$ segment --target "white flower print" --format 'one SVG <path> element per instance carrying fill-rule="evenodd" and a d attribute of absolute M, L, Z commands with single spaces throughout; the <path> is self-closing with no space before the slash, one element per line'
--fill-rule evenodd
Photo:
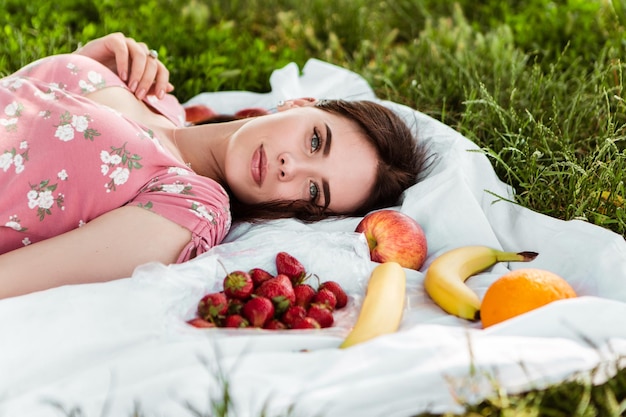
<path fill-rule="evenodd" d="M 5 223 L 5 227 L 8 227 L 14 230 L 19 232 L 23 232 L 27 230 L 27 228 L 23 227 L 20 220 L 17 215 L 13 215 L 9 217 L 9 221 Z"/>
<path fill-rule="evenodd" d="M 191 203 L 190 211 L 199 217 L 207 220 L 212 223 L 215 223 L 215 214 L 209 210 L 202 204 L 192 200 L 186 200 Z"/>
<path fill-rule="evenodd" d="M 31 243 L 30 239 L 28 238 L 24 238 L 22 241 L 23 245 L 26 246 L 30 245 Z"/>
<path fill-rule="evenodd" d="M 62 141 L 66 142 L 74 139 L 75 132 L 83 133 L 83 138 L 93 141 L 95 136 L 100 136 L 100 133 L 96 130 L 88 127 L 88 125 L 91 120 L 88 115 L 72 115 L 66 110 L 60 117 L 60 122 L 55 133 L 55 137 L 57 137 Z"/>
<path fill-rule="evenodd" d="M 67 180 L 68 176 L 68 175 L 65 169 L 62 169 L 57 175 L 58 178 L 64 181 Z"/>
<path fill-rule="evenodd" d="M 20 104 L 14 101 L 6 106 L 4 110 L 5 114 L 10 117 L 17 116 L 19 117 L 22 109 L 23 111 L 23 106 Z"/>
<path fill-rule="evenodd" d="M 117 148 L 112 146 L 110 152 L 103 149 L 100 153 L 100 158 L 103 163 L 100 167 L 102 175 L 107 176 L 112 180 L 104 185 L 108 192 L 116 190 L 117 186 L 125 184 L 128 180 L 133 169 L 139 169 L 143 167 L 139 161 L 142 159 L 139 155 L 130 153 L 126 148 L 127 142 L 121 147 Z"/>
<path fill-rule="evenodd" d="M 18 154 L 16 154 L 13 159 L 13 162 L 15 166 L 15 172 L 19 174 L 20 173 L 24 170 L 24 167 L 23 162 L 24 164 L 24 159 L 22 155 Z"/>
<path fill-rule="evenodd" d="M 183 176 L 190 175 L 190 171 L 186 169 L 179 167 L 169 167 L 167 172 Z"/>
<path fill-rule="evenodd" d="M 20 144 L 20 150 L 23 152 L 19 153 L 17 149 L 13 148 L 4 152 L 5 153 L 0 154 L 0 170 L 7 172 L 13 165 L 15 168 L 15 173 L 19 174 L 24 171 L 25 167 L 25 162 L 28 161 L 28 145 L 26 141 L 22 141 Z"/>
<path fill-rule="evenodd" d="M 177 183 L 173 184 L 166 184 L 161 187 L 164 192 L 179 194 L 182 194 L 185 190 L 186 186 L 184 184 L 180 183 Z"/>
<path fill-rule="evenodd" d="M 45 119 L 48 119 L 50 117 L 51 113 L 49 110 L 43 110 L 38 113 L 39 116 Z"/>
<path fill-rule="evenodd" d="M 101 74 L 94 71 L 89 71 L 87 77 L 90 82 L 95 85 L 99 84 L 103 82 L 103 78 Z"/>
<path fill-rule="evenodd" d="M 0 169 L 2 169 L 6 173 L 13 163 L 13 156 L 10 152 L 6 152 L 1 155 L 0 156 Z"/>
<path fill-rule="evenodd" d="M 74 115 L 72 118 L 72 125 L 76 130 L 78 132 L 84 132 L 88 127 L 88 118 L 84 116 L 80 116 Z"/>
<path fill-rule="evenodd" d="M 83 93 L 87 93 L 92 92 L 104 87 L 106 83 L 103 77 L 100 73 L 93 71 L 89 71 L 87 75 L 87 80 L 82 80 L 84 79 L 79 80 L 79 86 Z"/>
<path fill-rule="evenodd" d="M 74 128 L 69 124 L 65 124 L 57 127 L 57 129 L 55 133 L 55 137 L 57 137 L 62 141 L 67 142 L 73 139 L 74 137 Z"/>
<path fill-rule="evenodd" d="M 37 201 L 36 199 L 37 204 L 40 208 L 47 209 L 51 208 L 54 203 L 54 196 L 53 198 L 52 193 L 50 190 L 46 190 L 39 193 L 38 196 Z"/>
<path fill-rule="evenodd" d="M 16 131 L 17 129 L 18 118 L 17 117 L 13 117 L 13 118 L 6 119 L 4 118 L 0 118 L 0 125 L 5 127 L 6 131 Z"/>
<path fill-rule="evenodd" d="M 79 228 L 84 226 L 86 223 L 85 221 L 81 219 L 78 224 L 78 226 Z"/>
<path fill-rule="evenodd" d="M 117 167 L 109 176 L 109 178 L 112 178 L 115 185 L 121 185 L 127 182 L 128 178 L 129 180 L 130 173 L 129 169 L 124 167 Z"/>
<path fill-rule="evenodd" d="M 18 89 L 23 85 L 23 81 L 21 78 L 17 77 L 15 78 L 7 78 L 2 80 L 2 86 L 6 88 L 8 88 L 14 91 Z"/>
<path fill-rule="evenodd" d="M 75 64 L 70 62 L 66 65 L 66 69 L 67 67 L 73 75 L 76 75 L 78 72 L 78 68 Z"/>
<path fill-rule="evenodd" d="M 96 90 L 96 87 L 83 80 L 80 80 L 79 82 L 79 86 L 81 89 L 83 93 L 87 93 L 92 92 Z"/>
<path fill-rule="evenodd" d="M 41 222 L 46 215 L 52 215 L 51 208 L 56 204 L 62 211 L 64 208 L 64 195 L 60 193 L 56 197 L 52 194 L 57 189 L 57 184 L 50 184 L 49 180 L 45 180 L 36 185 L 30 185 L 32 189 L 27 192 L 28 206 L 31 209 L 37 209 L 37 214 Z"/>
<path fill-rule="evenodd" d="M 50 90 L 46 93 L 39 91 L 36 92 L 35 95 L 45 101 L 50 101 L 58 99 L 54 91 Z"/>

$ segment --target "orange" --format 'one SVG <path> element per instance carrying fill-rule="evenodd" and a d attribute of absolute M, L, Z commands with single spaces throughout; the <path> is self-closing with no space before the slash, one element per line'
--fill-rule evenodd
<path fill-rule="evenodd" d="M 576 293 L 567 281 L 561 277 L 549 271 L 535 268 L 525 268 L 514 270 L 502 276 L 490 285 L 485 294 L 481 303 L 480 316 L 484 328 L 535 309 L 557 300 L 576 297 Z"/>

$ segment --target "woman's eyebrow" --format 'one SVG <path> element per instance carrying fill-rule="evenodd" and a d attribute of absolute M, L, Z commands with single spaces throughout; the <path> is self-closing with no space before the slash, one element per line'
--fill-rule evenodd
<path fill-rule="evenodd" d="M 325 124 L 326 128 L 326 139 L 323 151 L 323 155 L 326 156 L 329 154 L 331 145 L 332 137 L 332 132 L 328 124 Z"/>
<path fill-rule="evenodd" d="M 324 209 L 328 208 L 328 207 L 330 203 L 330 194 L 328 181 L 324 179 L 322 182 L 322 185 L 324 197 Z"/>

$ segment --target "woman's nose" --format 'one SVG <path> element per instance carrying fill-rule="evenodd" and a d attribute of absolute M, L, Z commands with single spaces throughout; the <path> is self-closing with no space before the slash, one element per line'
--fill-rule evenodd
<path fill-rule="evenodd" d="M 284 181 L 289 181 L 295 178 L 300 170 L 299 165 L 292 155 L 288 153 L 284 153 L 279 155 L 279 159 L 278 172 L 279 180 Z"/>
<path fill-rule="evenodd" d="M 279 180 L 284 181 L 288 181 L 292 178 L 293 174 L 293 161 L 291 157 L 287 154 L 280 154 L 279 157 L 279 161 L 278 172 Z"/>

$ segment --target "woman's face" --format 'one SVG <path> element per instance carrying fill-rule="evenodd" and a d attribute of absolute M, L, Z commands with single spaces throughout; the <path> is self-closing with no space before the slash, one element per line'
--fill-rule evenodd
<path fill-rule="evenodd" d="M 227 185 L 239 201 L 248 204 L 260 203 L 275 200 L 309 200 L 320 206 L 326 206 L 336 213 L 350 213 L 359 207 L 365 200 L 374 186 L 378 160 L 374 147 L 367 141 L 354 122 L 314 107 L 302 107 L 252 119 L 241 127 L 232 137 L 225 157 L 224 168 Z"/>

